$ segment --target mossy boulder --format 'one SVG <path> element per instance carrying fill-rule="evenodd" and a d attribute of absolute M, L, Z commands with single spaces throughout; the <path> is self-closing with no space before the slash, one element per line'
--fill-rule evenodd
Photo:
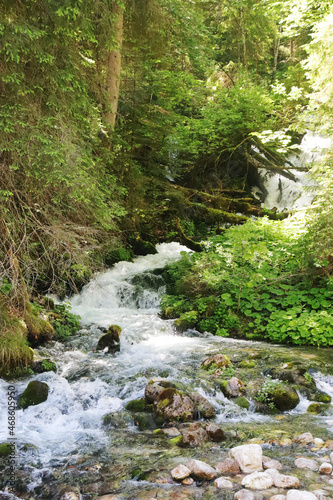
<path fill-rule="evenodd" d="M 323 392 L 317 392 L 319 393 L 315 394 L 314 400 L 317 402 L 322 403 L 331 403 L 331 399 L 333 399 L 329 395 Z"/>
<path fill-rule="evenodd" d="M 295 366 L 291 363 L 286 363 L 278 368 L 274 368 L 270 370 L 270 374 L 274 379 L 278 379 L 284 382 L 297 385 L 302 385 L 308 387 L 315 387 L 315 383 L 313 379 L 309 373 L 306 367 Z"/>
<path fill-rule="evenodd" d="M 240 362 L 238 366 L 241 368 L 255 368 L 256 364 L 253 360 L 244 360 Z"/>
<path fill-rule="evenodd" d="M 288 385 L 281 382 L 281 383 L 269 386 L 264 387 L 258 392 L 256 396 L 256 400 L 261 403 L 257 408 L 257 411 L 261 411 L 263 407 L 270 408 L 271 410 L 275 409 L 281 412 L 288 411 L 293 409 L 299 404 L 300 400 L 298 395 L 296 391 L 293 387 Z"/>
<path fill-rule="evenodd" d="M 18 407 L 25 409 L 30 406 L 41 404 L 43 402 L 47 399 L 49 391 L 49 387 L 46 383 L 37 381 L 31 381 L 27 387 L 24 391 L 20 396 L 18 402 Z"/>
<path fill-rule="evenodd" d="M 132 259 L 133 255 L 132 252 L 128 249 L 124 247 L 119 248 L 111 250 L 104 255 L 104 262 L 107 266 L 111 266 L 118 262 L 123 261 L 125 261 L 132 262 L 133 258 Z"/>
<path fill-rule="evenodd" d="M 145 399 L 141 398 L 143 399 L 138 399 L 129 401 L 124 408 L 128 411 L 133 412 L 138 412 L 151 411 L 153 410 L 153 406 L 146 403 Z"/>
<path fill-rule="evenodd" d="M 232 378 L 226 381 L 222 381 L 221 385 L 221 389 L 224 395 L 229 398 L 235 398 L 243 396 L 245 394 L 246 390 L 245 386 L 241 380 L 240 380 L 236 377 L 232 377 Z"/>
<path fill-rule="evenodd" d="M 107 348 L 109 353 L 114 353 L 120 351 L 120 336 L 122 329 L 119 325 L 111 325 L 108 329 L 106 333 L 100 338 L 96 347 L 96 350 L 99 351 L 103 350 Z"/>
<path fill-rule="evenodd" d="M 200 418 L 205 418 L 207 419 L 212 418 L 216 416 L 216 411 L 213 405 L 204 397 L 198 393 L 194 392 L 189 394 L 190 399 L 194 402 L 195 406 L 196 412 L 198 412 L 197 417 Z"/>
<path fill-rule="evenodd" d="M 250 405 L 249 401 L 243 396 L 239 396 L 235 401 L 236 404 L 240 407 L 244 409 L 248 410 Z"/>
<path fill-rule="evenodd" d="M 321 403 L 313 403 L 308 407 L 307 412 L 308 413 L 315 415 L 319 415 L 324 414 L 326 413 L 330 405 Z"/>
<path fill-rule="evenodd" d="M 146 401 L 150 404 L 154 403 L 157 399 L 160 393 L 165 389 L 170 387 L 175 388 L 174 384 L 168 381 L 161 380 L 155 381 L 157 380 L 150 380 L 145 389 L 145 397 Z"/>
<path fill-rule="evenodd" d="M 157 252 L 156 248 L 155 247 L 151 242 L 143 240 L 140 236 L 137 236 L 130 239 L 130 241 L 133 251 L 136 255 L 140 255 L 145 256 L 149 254 L 156 254 Z"/>
<path fill-rule="evenodd" d="M 213 368 L 220 369 L 224 369 L 228 368 L 231 364 L 231 363 L 230 359 L 226 356 L 222 354 L 217 354 L 213 356 L 211 356 L 203 361 L 202 365 L 201 365 L 203 369 L 207 370 L 207 371 Z"/>
<path fill-rule="evenodd" d="M 151 413 L 143 412 L 139 412 L 134 414 L 134 423 L 138 428 L 140 431 L 151 430 L 155 430 L 157 426 L 154 418 L 152 414 Z"/>
<path fill-rule="evenodd" d="M 194 418 L 195 408 L 195 404 L 190 398 L 190 397 L 174 388 L 167 388 L 159 394 L 154 403 L 155 412 L 157 417 L 163 419 L 163 421 L 189 421 Z"/>

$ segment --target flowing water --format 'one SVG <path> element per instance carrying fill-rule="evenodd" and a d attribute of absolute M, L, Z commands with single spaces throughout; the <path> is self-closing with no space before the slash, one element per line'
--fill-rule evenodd
<path fill-rule="evenodd" d="M 290 169 L 289 172 L 294 175 L 296 181 L 291 180 L 281 175 L 273 173 L 264 169 L 259 170 L 264 186 L 268 193 L 263 202 L 264 206 L 269 209 L 276 207 L 278 211 L 298 210 L 308 207 L 312 202 L 316 194 L 316 185 L 309 175 L 308 171 L 304 170 L 307 166 L 310 170 L 312 164 L 321 160 L 325 151 L 331 144 L 331 140 L 309 131 L 304 135 L 299 148 L 301 153 L 289 156 L 289 161 L 295 168 L 291 168 L 288 162 L 285 166 Z"/>
<path fill-rule="evenodd" d="M 163 280 L 158 270 L 188 250 L 176 243 L 158 245 L 158 254 L 138 258 L 132 263 L 120 262 L 111 269 L 95 277 L 81 292 L 70 300 L 73 312 L 81 316 L 82 330 L 64 344 L 53 342 L 38 351 L 43 355 L 51 358 L 57 363 L 57 373 L 43 373 L 14 383 L 19 395 L 31 379 L 46 382 L 50 388 L 48 399 L 44 403 L 16 412 L 16 431 L 19 468 L 33 498 L 37 498 L 42 484 L 55 478 L 55 471 L 62 471 L 57 480 L 61 482 L 70 468 L 83 462 L 91 474 L 112 463 L 112 469 L 108 470 L 110 481 L 116 491 L 123 491 L 126 498 L 139 498 L 132 492 L 134 488 L 150 487 L 147 481 L 130 481 L 142 468 L 170 467 L 186 455 L 216 461 L 221 448 L 213 446 L 208 450 L 184 450 L 170 446 L 168 442 L 148 431 L 140 432 L 133 422 L 133 417 L 123 409 L 128 400 L 143 397 L 145 385 L 152 378 L 161 378 L 180 383 L 183 387 L 200 392 L 214 405 L 217 413 L 216 421 L 236 439 L 254 437 L 291 436 L 301 429 L 313 430 L 323 438 L 333 437 L 333 416 L 313 417 L 305 413 L 310 402 L 302 395 L 298 407 L 278 421 L 275 417 L 254 413 L 252 405 L 248 411 L 239 407 L 224 397 L 208 377 L 203 376 L 199 366 L 207 356 L 219 352 L 226 353 L 234 363 L 254 352 L 258 357 L 256 374 L 262 375 L 268 361 L 274 359 L 274 363 L 280 365 L 287 361 L 300 360 L 313 369 L 318 387 L 333 396 L 333 378 L 331 374 L 333 355 L 330 350 L 305 348 L 301 349 L 267 345 L 262 343 L 220 338 L 190 330 L 182 334 L 177 333 L 172 320 L 164 321 L 159 316 L 159 300 L 165 290 Z M 113 355 L 105 352 L 94 352 L 103 328 L 115 323 L 122 327 L 120 352 Z M 6 398 L 7 382 L 0 381 L 0 415 L 1 421 L 0 442 L 7 440 L 7 415 Z M 103 425 L 103 416 L 110 414 L 108 427 Z M 116 481 L 119 476 L 124 482 Z"/>

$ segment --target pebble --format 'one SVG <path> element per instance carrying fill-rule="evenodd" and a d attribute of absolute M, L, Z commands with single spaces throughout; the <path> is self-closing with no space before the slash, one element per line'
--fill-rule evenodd
<path fill-rule="evenodd" d="M 303 457 L 299 457 L 301 458 L 297 458 L 294 463 L 297 468 L 310 470 L 313 471 L 317 471 L 318 469 L 318 465 L 316 461 L 312 459 L 310 459 Z"/>
<path fill-rule="evenodd" d="M 185 466 L 181 464 L 179 465 L 171 471 L 171 475 L 173 479 L 178 480 L 182 480 L 186 478 L 191 475 L 191 470 Z"/>
<path fill-rule="evenodd" d="M 327 475 L 331 474 L 333 469 L 332 464 L 325 462 L 323 463 L 322 463 L 319 469 L 319 471 L 321 474 L 325 474 Z"/>
<path fill-rule="evenodd" d="M 311 433 L 304 433 L 300 435 L 295 439 L 300 443 L 303 444 L 308 444 L 312 443 L 314 438 L 313 437 Z"/>
<path fill-rule="evenodd" d="M 195 482 L 192 478 L 188 477 L 186 478 L 182 481 L 182 484 L 185 486 L 192 486 Z"/>
<path fill-rule="evenodd" d="M 230 481 L 224 478 L 220 477 L 214 481 L 214 484 L 217 488 L 222 489 L 232 489 L 233 487 L 233 483 Z"/>
<path fill-rule="evenodd" d="M 251 474 L 244 477 L 242 481 L 242 486 L 244 486 L 247 488 L 257 490 L 263 490 L 268 489 L 272 487 L 274 483 L 272 478 L 267 472 L 255 472 Z"/>
<path fill-rule="evenodd" d="M 209 480 L 214 479 L 217 477 L 217 473 L 215 469 L 214 469 L 209 465 L 202 461 L 201 461 L 193 459 L 188 462 L 187 466 L 190 470 L 193 475 L 199 479 L 204 480 Z"/>

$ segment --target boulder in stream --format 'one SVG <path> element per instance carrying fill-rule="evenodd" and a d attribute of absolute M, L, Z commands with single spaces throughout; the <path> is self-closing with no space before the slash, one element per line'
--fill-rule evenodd
<path fill-rule="evenodd" d="M 206 419 L 212 418 L 216 416 L 216 411 L 213 405 L 204 397 L 198 393 L 194 392 L 193 392 L 189 394 L 190 399 L 194 402 L 196 409 L 199 413 L 198 417 L 201 418 L 208 418 Z"/>
<path fill-rule="evenodd" d="M 27 387 L 24 391 L 20 396 L 18 402 L 18 407 L 25 409 L 30 406 L 39 404 L 43 402 L 47 399 L 49 391 L 49 386 L 45 382 L 35 381 L 31 381 Z"/>
<path fill-rule="evenodd" d="M 167 388 L 160 393 L 154 403 L 155 411 L 157 418 L 161 418 L 164 422 L 177 420 L 180 421 L 186 421 L 193 420 L 195 410 L 195 406 L 190 397 L 174 388 Z"/>
<path fill-rule="evenodd" d="M 220 369 L 224 369 L 228 368 L 231 364 L 231 362 L 228 357 L 222 354 L 216 354 L 218 355 L 211 356 L 205 360 L 203 361 L 202 366 L 205 370 L 210 370 L 213 368 Z"/>
<path fill-rule="evenodd" d="M 221 389 L 223 393 L 226 397 L 232 397 L 236 398 L 241 397 L 245 394 L 246 391 L 245 386 L 241 380 L 240 380 L 236 377 L 232 377 L 232 378 L 228 380 L 221 383 Z"/>
<path fill-rule="evenodd" d="M 263 413 L 271 411 L 277 410 L 282 412 L 292 410 L 299 404 L 300 400 L 296 390 L 291 386 L 282 382 L 278 382 L 275 380 L 269 380 L 264 382 L 261 388 L 257 393 L 255 397 L 256 401 L 257 401 L 256 410 Z"/>
<path fill-rule="evenodd" d="M 230 450 L 229 454 L 232 459 L 236 460 L 242 472 L 249 473 L 262 470 L 262 450 L 259 444 L 249 444 L 235 447 Z"/>
<path fill-rule="evenodd" d="M 100 351 L 105 350 L 110 353 L 114 353 L 120 350 L 120 336 L 122 329 L 119 325 L 110 325 L 106 333 L 100 338 L 96 347 L 96 351 Z"/>

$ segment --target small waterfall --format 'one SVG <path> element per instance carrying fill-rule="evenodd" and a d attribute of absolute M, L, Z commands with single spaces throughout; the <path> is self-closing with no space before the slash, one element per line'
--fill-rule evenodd
<path fill-rule="evenodd" d="M 275 208 L 279 211 L 299 210 L 308 207 L 312 202 L 316 193 L 316 186 L 313 180 L 309 177 L 308 172 L 304 170 L 304 167 L 311 167 L 312 164 L 321 160 L 326 149 L 331 145 L 331 140 L 309 131 L 305 134 L 300 145 L 300 154 L 290 156 L 288 161 L 297 168 L 288 170 L 296 177 L 296 182 L 278 174 L 274 174 L 264 169 L 258 169 L 263 182 L 264 186 L 268 193 L 263 202 L 264 206 L 269 209 Z M 290 168 L 289 163 L 285 166 Z M 256 188 L 253 193 L 256 194 Z M 297 169 L 302 168 L 303 170 Z"/>

